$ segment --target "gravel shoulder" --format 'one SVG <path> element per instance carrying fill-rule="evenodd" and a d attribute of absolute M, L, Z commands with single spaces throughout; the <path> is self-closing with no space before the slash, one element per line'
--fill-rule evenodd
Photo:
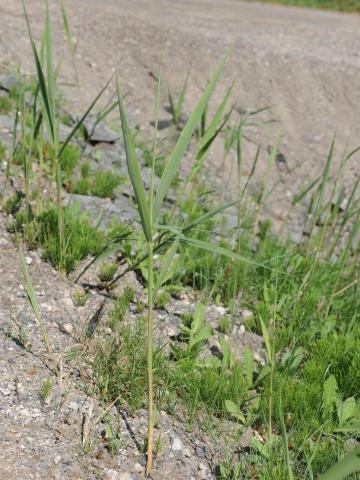
<path fill-rule="evenodd" d="M 167 104 L 167 85 L 175 91 L 179 90 L 190 66 L 191 70 L 190 88 L 186 101 L 186 110 L 190 111 L 207 79 L 227 47 L 236 39 L 236 47 L 226 71 L 223 87 L 236 78 L 235 101 L 238 108 L 256 109 L 268 105 L 272 106 L 275 123 L 254 133 L 254 139 L 265 145 L 273 143 L 280 134 L 282 141 L 281 149 L 291 169 L 297 166 L 295 172 L 284 179 L 284 188 L 294 192 L 310 175 L 312 179 L 323 165 L 333 134 L 337 137 L 337 153 L 339 157 L 345 147 L 352 148 L 358 145 L 360 130 L 360 89 L 358 79 L 360 64 L 360 17 L 356 14 L 348 14 L 252 3 L 244 3 L 237 0 L 183 0 L 179 1 L 159 0 L 110 0 L 100 3 L 94 0 L 80 0 L 65 3 L 73 32 L 78 41 L 77 64 L 82 87 L 80 96 L 75 87 L 65 86 L 74 80 L 72 65 L 67 52 L 58 6 L 52 1 L 56 49 L 61 60 L 62 83 L 67 98 L 78 108 L 78 103 L 87 104 L 111 75 L 116 64 L 125 90 L 130 92 L 127 101 L 129 111 L 133 113 L 137 123 L 147 131 L 154 114 L 154 96 L 155 84 L 152 73 L 156 72 L 162 39 L 164 39 L 164 72 L 163 105 Z M 33 67 L 20 1 L 2 0 L 0 7 L 1 21 L 0 34 L 0 63 L 19 65 L 27 72 Z M 43 23 L 43 0 L 33 0 L 27 3 L 35 36 L 40 37 Z M 346 175 L 350 182 L 359 171 L 359 156 L 355 156 Z M 214 166 L 219 166 L 223 148 L 222 144 L 215 149 L 212 159 Z M 219 101 L 224 90 L 220 88 L 215 97 Z M 253 157 L 249 146 L 249 163 Z"/>

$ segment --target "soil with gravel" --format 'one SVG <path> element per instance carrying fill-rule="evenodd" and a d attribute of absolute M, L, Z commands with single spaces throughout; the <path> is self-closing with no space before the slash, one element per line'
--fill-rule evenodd
<path fill-rule="evenodd" d="M 256 4 L 245 4 L 236 0 L 216 0 L 147 1 L 111 0 L 99 3 L 94 0 L 66 2 L 69 18 L 78 42 L 76 61 L 82 86 L 81 92 L 73 85 L 74 73 L 66 48 L 57 5 L 52 1 L 56 53 L 62 60 L 60 81 L 69 109 L 77 112 L 92 99 L 117 66 L 124 90 L 128 91 L 127 104 L 132 118 L 146 134 L 153 118 L 155 84 L 154 79 L 162 38 L 164 38 L 164 83 L 178 91 L 190 65 L 191 83 L 185 109 L 188 114 L 210 73 L 227 47 L 236 39 L 236 47 L 225 73 L 225 85 L 237 78 L 236 109 L 254 109 L 267 105 L 273 105 L 273 115 L 277 122 L 251 131 L 252 139 L 266 148 L 280 134 L 283 139 L 281 150 L 288 166 L 287 171 L 277 171 L 272 175 L 281 175 L 280 193 L 271 208 L 271 214 L 281 218 L 284 210 L 281 200 L 290 198 L 302 183 L 315 176 L 323 164 L 331 138 L 336 130 L 338 153 L 346 145 L 351 149 L 359 140 L 360 87 L 357 77 L 360 65 L 360 16 Z M 76 285 L 42 260 L 40 251 L 24 252 L 55 356 L 47 355 L 25 291 L 18 247 L 15 240 L 6 229 L 10 218 L 0 215 L 0 348 L 2 352 L 0 360 L 0 480 L 12 478 L 71 480 L 78 479 L 135 480 L 143 478 L 145 459 L 142 447 L 146 433 L 146 411 L 141 411 L 132 417 L 124 410 L 110 406 L 108 414 L 121 431 L 121 447 L 113 457 L 108 452 L 102 419 L 107 405 L 85 393 L 85 380 L 70 353 L 78 347 L 84 333 L 94 326 L 95 313 L 101 308 L 102 315 L 96 318 L 95 329 L 106 336 L 108 316 L 113 301 L 91 287 L 85 306 L 76 306 L 73 300 Z M 159 418 L 162 446 L 153 474 L 153 479 L 213 479 L 220 453 L 225 446 L 203 435 L 200 430 L 189 434 L 180 418 L 160 412 Z M 32 73 L 32 58 L 20 3 L 9 0 L 2 0 L 0 6 L 0 65 L 2 70 L 20 65 L 23 71 Z M 131 219 L 135 214 L 130 191 L 115 192 L 113 201 L 77 195 L 82 209 L 96 218 L 102 212 L 104 223 L 114 217 Z M 157 334 L 165 340 L 178 334 L 182 314 L 194 308 L 194 298 L 190 295 L 173 301 L 166 308 L 156 312 Z M 263 351 L 262 339 L 246 330 L 245 318 L 250 312 L 239 315 L 228 338 L 239 360 L 245 346 L 250 346 L 261 363 Z M 123 144 L 117 141 L 110 148 L 100 144 L 90 148 L 92 170 L 98 169 L 99 148 L 107 168 L 125 172 Z M 43 0 L 33 0 L 27 4 L 36 38 L 40 38 L 43 22 Z M 219 322 L 229 313 L 222 307 L 211 305 L 207 308 L 207 320 L 216 332 Z M 0 116 L 0 132 L 3 143 L 11 143 L 12 118 Z M 129 274 L 118 287 L 119 292 L 129 283 L 141 298 L 144 294 L 143 287 Z M 349 183 L 359 174 L 358 157 L 354 157 L 344 180 Z M 88 287 L 97 281 L 97 267 L 93 266 L 81 280 Z M 222 145 L 219 141 L 211 157 L 213 167 L 218 168 L 222 159 Z M 45 380 L 52 380 L 51 396 L 43 400 L 40 393 Z M 208 355 L 219 350 L 215 337 L 209 341 Z M 246 449 L 253 433 L 250 429 L 244 433 L 242 448 Z M 265 170 L 263 157 L 257 179 L 261 180 Z M 0 183 L 3 184 L 6 164 L 1 164 Z M 249 143 L 247 166 L 254 148 Z M 225 174 L 231 177 L 231 166 L 228 162 Z M 214 97 L 220 101 L 224 87 Z M 162 119 L 170 118 L 164 107 Z M 166 105 L 166 87 L 161 104 Z M 130 307 L 129 322 L 135 319 Z"/>
<path fill-rule="evenodd" d="M 111 296 L 99 288 L 99 266 L 95 264 L 88 268 L 76 285 L 70 278 L 77 278 L 89 261 L 85 259 L 69 277 L 63 276 L 42 259 L 41 249 L 24 251 L 24 257 L 30 273 L 42 320 L 48 333 L 51 353 L 46 351 L 37 322 L 29 301 L 21 265 L 21 255 L 19 241 L 8 231 L 14 217 L 0 213 L 0 273 L 2 281 L 0 295 L 0 410 L 2 420 L 0 428 L 0 480 L 18 477 L 22 479 L 86 480 L 139 480 L 144 477 L 145 456 L 144 445 L 147 429 L 147 412 L 143 409 L 132 415 L 116 401 L 109 405 L 93 394 L 91 386 L 93 381 L 91 371 L 82 361 L 83 354 L 91 362 L 91 343 L 100 337 L 104 342 L 112 333 L 109 323 L 113 300 L 130 286 L 136 295 L 124 320 L 134 327 L 138 317 L 137 304 L 146 302 L 146 292 L 132 271 L 124 276 L 111 291 Z M 188 431 L 183 413 L 180 408 L 172 417 L 164 411 L 159 412 L 155 435 L 161 444 L 152 474 L 154 479 L 195 480 L 214 479 L 217 466 L 224 451 L 231 452 L 236 448 L 247 449 L 254 434 L 249 426 L 235 443 L 228 440 L 230 431 L 238 432 L 238 425 L 228 420 L 217 426 L 226 434 L 217 438 L 204 434 L 200 422 Z M 208 305 L 205 312 L 207 321 L 214 333 L 202 355 L 206 357 L 222 355 L 218 337 L 221 321 L 227 318 L 232 327 L 226 337 L 237 360 L 242 361 L 245 347 L 251 348 L 257 361 L 264 365 L 263 341 L 261 337 L 247 330 L 246 321 L 253 314 L 248 310 L 241 310 L 240 305 L 235 318 L 221 305 Z M 123 185 L 114 192 L 112 200 L 83 195 L 70 195 L 64 191 L 64 202 L 76 202 L 95 224 L 102 217 L 100 228 L 104 228 L 112 220 L 133 221 L 137 214 L 129 185 Z M 165 306 L 154 311 L 154 339 L 168 351 L 169 343 L 177 342 L 182 324 L 182 315 L 194 312 L 198 294 L 191 291 L 173 299 Z M 126 158 L 122 142 L 113 140 L 117 133 L 100 123 L 90 142 L 98 141 L 96 147 L 79 140 L 86 152 L 93 172 L 103 169 L 126 172 Z M 0 139 L 7 147 L 11 145 L 11 116 L 1 115 L 0 120 Z M 22 178 L 12 176 L 6 193 L 8 198 L 23 188 Z M 110 440 L 106 428 L 110 423 L 119 436 L 118 445 L 111 454 L 108 447 Z M 5 185 L 6 160 L 0 164 L 0 184 Z M 86 296 L 86 303 L 80 307 L 75 299 L 79 291 Z M 46 385 L 50 385 L 48 395 L 43 394 Z M 145 180 L 148 169 L 142 164 Z"/>

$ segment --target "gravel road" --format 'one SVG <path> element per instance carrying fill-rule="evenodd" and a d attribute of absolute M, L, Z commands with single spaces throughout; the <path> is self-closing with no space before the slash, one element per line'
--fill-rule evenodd
<path fill-rule="evenodd" d="M 253 135 L 266 145 L 273 142 L 279 134 L 282 138 L 281 150 L 285 155 L 290 168 L 301 165 L 286 181 L 286 188 L 291 190 L 309 176 L 314 176 L 323 163 L 333 135 L 337 135 L 337 152 L 339 156 L 344 147 L 352 148 L 360 144 L 360 15 L 348 14 L 254 3 L 244 3 L 237 0 L 108 0 L 100 2 L 93 0 L 65 1 L 73 32 L 78 41 L 77 61 L 82 87 L 80 96 L 75 87 L 65 87 L 66 97 L 72 99 L 74 108 L 78 108 L 78 98 L 83 103 L 90 100 L 109 77 L 116 64 L 125 90 L 129 90 L 128 108 L 143 127 L 147 128 L 153 116 L 155 83 L 152 74 L 156 72 L 162 39 L 164 39 L 164 77 L 163 99 L 165 105 L 168 85 L 175 91 L 179 90 L 189 67 L 191 67 L 191 85 L 186 104 L 189 111 L 227 46 L 236 40 L 236 48 L 226 71 L 223 88 L 236 78 L 235 100 L 239 108 L 255 109 L 271 104 L 276 122 Z M 0 63 L 20 64 L 26 72 L 31 69 L 32 61 L 20 1 L 0 0 Z M 64 84 L 72 81 L 74 77 L 62 30 L 58 4 L 51 0 L 57 52 L 62 61 L 62 80 Z M 35 36 L 39 39 L 43 23 L 43 0 L 28 0 L 27 3 Z M 347 175 L 350 180 L 360 171 L 359 156 L 354 158 Z M 222 152 L 220 147 L 215 152 L 214 162 L 219 164 Z M 219 101 L 223 91 L 220 87 L 216 96 Z"/>

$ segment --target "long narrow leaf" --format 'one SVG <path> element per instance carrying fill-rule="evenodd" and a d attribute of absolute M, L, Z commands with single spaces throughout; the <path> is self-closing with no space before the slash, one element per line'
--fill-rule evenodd
<path fill-rule="evenodd" d="M 55 139 L 57 135 L 55 117 L 55 76 L 53 66 L 52 40 L 50 14 L 49 9 L 48 0 L 46 0 L 45 27 L 45 39 L 46 61 L 47 85 L 48 98 L 49 104 L 49 108 L 51 117 L 51 121 L 54 128 Z M 58 142 L 54 141 L 55 145 Z"/>
<path fill-rule="evenodd" d="M 204 223 L 209 220 L 213 217 L 224 211 L 232 206 L 236 205 L 239 202 L 235 201 L 223 205 L 212 210 L 206 213 L 184 227 L 183 226 L 182 232 L 185 233 L 191 230 L 195 227 L 199 225 Z"/>
<path fill-rule="evenodd" d="M 126 153 L 128 170 L 137 202 L 144 234 L 147 240 L 150 241 L 152 237 L 150 213 L 148 206 L 144 185 L 141 176 L 139 165 L 137 159 L 134 142 L 133 138 L 127 123 L 122 97 L 121 96 L 118 79 L 116 76 L 117 91 L 119 103 L 119 108 L 124 141 Z"/>
<path fill-rule="evenodd" d="M 358 448 L 352 452 L 334 465 L 325 473 L 319 477 L 319 480 L 341 480 L 356 472 L 360 471 L 360 449 Z"/>
<path fill-rule="evenodd" d="M 203 113 L 221 75 L 228 58 L 227 54 L 218 67 L 214 75 L 185 126 L 172 153 L 161 178 L 157 191 L 154 204 L 153 219 L 155 222 L 159 214 L 162 203 L 167 194 L 172 182 L 176 175 L 182 158 L 188 146 L 192 136 L 199 124 Z"/>
<path fill-rule="evenodd" d="M 165 279 L 174 257 L 177 251 L 179 243 L 180 238 L 179 235 L 178 235 L 169 249 L 165 254 L 161 269 L 160 270 L 154 290 L 153 295 L 153 299 L 155 300 L 158 292 L 164 282 Z"/>
<path fill-rule="evenodd" d="M 91 104 L 81 118 L 76 124 L 72 130 L 69 134 L 58 153 L 58 158 L 60 158 L 62 153 L 67 145 L 71 140 L 91 111 L 101 96 L 108 86 L 111 80 L 110 78 L 108 81 L 99 93 L 95 98 Z"/>
<path fill-rule="evenodd" d="M 230 258 L 234 260 L 242 261 L 253 265 L 271 270 L 271 268 L 261 264 L 255 262 L 243 256 L 237 254 L 232 251 L 212 243 L 193 238 L 183 236 L 180 240 L 183 243 L 188 244 L 200 249 L 205 250 L 211 253 L 218 254 Z"/>
<path fill-rule="evenodd" d="M 35 45 L 32 34 L 29 20 L 25 6 L 24 1 L 22 0 L 22 2 L 30 40 L 34 58 L 37 74 L 40 90 L 45 111 L 45 116 L 47 124 L 49 136 L 51 140 L 53 145 L 55 145 L 55 127 L 53 123 L 53 119 L 51 111 L 48 93 L 45 78 L 41 64 Z"/>

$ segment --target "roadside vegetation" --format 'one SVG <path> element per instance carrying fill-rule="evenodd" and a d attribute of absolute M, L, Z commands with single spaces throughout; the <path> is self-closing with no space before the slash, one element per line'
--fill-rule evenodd
<path fill-rule="evenodd" d="M 188 74 L 178 97 L 169 92 L 173 146 L 165 156 L 159 152 L 157 127 L 159 120 L 162 61 L 160 57 L 155 98 L 155 126 L 151 143 L 143 144 L 128 124 L 125 101 L 118 78 L 112 78 L 78 121 L 71 122 L 69 134 L 61 141 L 59 134 L 64 117 L 52 50 L 51 24 L 47 4 L 45 27 L 41 50 L 36 47 L 28 24 L 36 71 L 35 79 L 21 79 L 0 104 L 0 112 L 14 115 L 13 146 L 0 146 L 0 157 L 6 160 L 6 178 L 2 189 L 1 208 L 9 217 L 9 229 L 20 244 L 30 249 L 41 247 L 43 258 L 64 274 L 71 274 L 85 258 L 88 266 L 99 263 L 98 288 L 110 295 L 127 271 L 135 271 L 146 292 L 146 305 L 130 287 L 115 298 L 107 323 L 111 334 L 94 333 L 86 342 L 79 369 L 93 372 L 85 388 L 105 403 L 123 406 L 132 414 L 144 406 L 148 408 L 147 474 L 151 473 L 153 457 L 158 452 L 154 429 L 160 409 L 173 414 L 180 408 L 189 431 L 201 418 L 201 429 L 213 438 L 226 437 L 229 445 L 215 469 L 215 475 L 222 480 L 255 479 L 288 479 L 343 478 L 345 472 L 360 479 L 358 448 L 360 425 L 360 298 L 359 289 L 360 234 L 359 175 L 351 185 L 342 185 L 342 175 L 357 149 L 336 160 L 333 141 L 321 175 L 309 181 L 292 200 L 291 210 L 307 202 L 306 234 L 299 244 L 272 232 L 271 219 L 263 218 L 261 211 L 271 197 L 272 185 L 263 184 L 255 196 L 249 192 L 262 147 L 257 150 L 249 174 L 243 172 L 244 129 L 265 109 L 238 114 L 230 106 L 234 84 L 229 86 L 220 105 L 212 105 L 212 93 L 222 79 L 222 71 L 232 52 L 226 53 L 191 114 L 187 118 L 183 111 L 189 78 Z M 117 89 L 115 105 L 119 110 L 119 127 L 122 131 L 129 179 L 114 171 L 91 171 L 84 148 L 83 123 L 97 105 L 105 88 Z M 116 217 L 108 228 L 99 230 L 100 220 L 81 212 L 76 202 L 63 203 L 64 192 L 111 199 L 114 191 L 128 182 L 132 187 L 132 197 L 139 216 L 131 223 Z M 235 151 L 237 172 L 235 201 L 224 205 L 219 202 L 226 182 L 210 183 L 206 157 L 215 139 L 224 138 L 224 156 Z M 163 344 L 157 336 L 156 312 L 183 293 L 190 291 L 197 299 L 194 310 L 182 317 L 181 331 Z M 264 349 L 260 358 L 246 346 L 241 361 L 236 359 L 229 339 L 242 310 L 253 313 L 243 320 L 246 329 L 263 337 Z M 215 329 L 206 318 L 206 304 L 222 305 L 228 314 Z M 237 449 L 237 441 L 248 427 L 257 433 L 246 452 Z M 29 274 L 23 261 L 27 289 L 35 314 L 39 314 Z M 179 174 L 185 153 L 191 151 L 192 165 L 185 178 Z M 149 188 L 145 184 L 139 150 L 151 171 Z M 208 355 L 208 341 L 215 336 L 219 347 L 216 355 Z M 276 145 L 267 152 L 270 169 L 278 153 Z M 47 398 L 52 383 L 41 386 L 41 397 Z M 135 311 L 135 322 L 126 320 L 130 307 Z M 72 43 L 67 20 L 64 25 L 70 47 Z M 43 338 L 49 351 L 45 327 L 41 323 Z M 16 178 L 17 192 L 11 191 L 11 180 Z M 237 222 L 229 226 L 229 211 Z M 114 441 L 111 448 L 114 455 L 119 445 Z M 76 282 L 80 284 L 84 269 L 77 275 Z M 77 304 L 87 301 L 83 294 Z M 108 259 L 116 251 L 116 260 Z"/>
<path fill-rule="evenodd" d="M 301 7 L 305 7 L 325 9 L 340 11 L 345 12 L 360 12 L 360 4 L 359 0 L 264 0 L 265 2 L 272 3 L 278 3 L 292 6 Z M 249 0 L 247 1 L 253 1 Z"/>

